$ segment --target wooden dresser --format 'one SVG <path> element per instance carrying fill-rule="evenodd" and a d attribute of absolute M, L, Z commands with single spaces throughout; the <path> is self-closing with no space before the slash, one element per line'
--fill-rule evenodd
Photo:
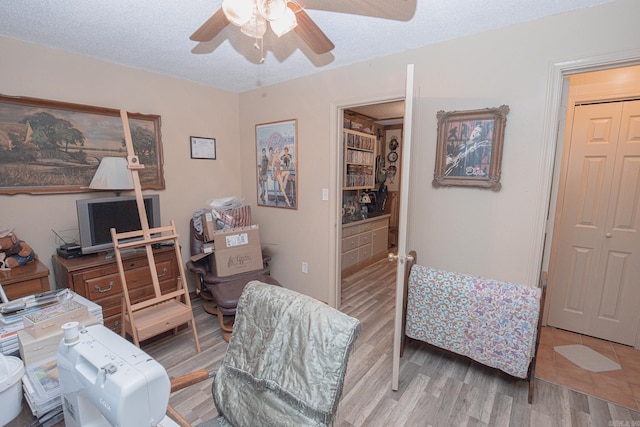
<path fill-rule="evenodd" d="M 104 325 L 119 334 L 121 330 L 121 317 L 123 301 L 122 286 L 115 257 L 111 258 L 105 258 L 106 252 L 73 259 L 65 259 L 56 255 L 52 256 L 52 263 L 55 277 L 58 288 L 67 287 L 82 296 L 102 306 L 104 321 Z M 123 262 L 132 304 L 145 300 L 153 296 L 153 286 L 145 251 L 132 254 L 123 254 Z M 167 247 L 154 250 L 154 257 L 159 281 L 163 293 L 175 290 L 177 285 L 176 281 L 179 273 L 174 248 Z"/>
<path fill-rule="evenodd" d="M 7 270 L 0 271 L 0 281 L 7 296 L 11 300 L 29 295 L 41 293 L 49 291 L 50 287 L 48 278 L 49 274 L 49 270 L 40 260 L 35 260 L 24 265 Z"/>

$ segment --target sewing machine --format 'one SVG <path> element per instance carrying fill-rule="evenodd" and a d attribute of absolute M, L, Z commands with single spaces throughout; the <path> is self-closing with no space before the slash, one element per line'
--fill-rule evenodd
<path fill-rule="evenodd" d="M 65 423 L 66 427 L 91 427 L 114 426 L 123 427 L 160 426 L 164 427 L 177 426 L 166 414 L 170 391 L 170 381 L 164 368 L 146 353 L 128 341 L 101 325 L 95 325 L 80 329 L 76 321 L 62 325 L 64 336 L 58 348 L 57 360 Z"/>

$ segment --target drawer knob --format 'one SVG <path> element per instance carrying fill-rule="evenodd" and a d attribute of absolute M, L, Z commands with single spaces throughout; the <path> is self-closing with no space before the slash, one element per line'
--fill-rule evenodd
<path fill-rule="evenodd" d="M 163 267 L 162 273 L 158 274 L 159 279 L 161 277 L 162 277 L 166 276 L 168 272 L 168 268 L 166 266 L 164 269 Z"/>
<path fill-rule="evenodd" d="M 100 293 L 103 293 L 108 292 L 113 289 L 114 283 L 114 281 L 110 281 L 109 283 L 109 287 L 106 289 L 102 289 L 99 285 L 95 285 L 94 287 L 94 290 Z"/>

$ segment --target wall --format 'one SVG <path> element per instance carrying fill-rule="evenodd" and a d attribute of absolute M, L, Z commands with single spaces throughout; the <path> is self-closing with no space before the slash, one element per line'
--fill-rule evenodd
<path fill-rule="evenodd" d="M 339 214 L 337 179 L 339 171 L 339 107 L 397 99 L 404 95 L 406 63 L 415 63 L 415 87 L 419 92 L 415 103 L 409 228 L 409 244 L 422 263 L 507 280 L 530 282 L 527 272 L 531 259 L 540 258 L 534 243 L 542 239 L 538 230 L 542 202 L 538 196 L 550 191 L 539 184 L 547 179 L 542 158 L 546 143 L 542 130 L 547 98 L 550 64 L 636 48 L 640 33 L 635 17 L 640 16 L 640 1 L 618 0 L 611 3 L 421 48 L 259 89 L 239 95 L 1 37 L 0 93 L 60 100 L 161 115 L 167 189 L 161 192 L 164 219 L 177 220 L 185 257 L 188 218 L 210 198 L 241 194 L 252 207 L 254 221 L 261 225 L 261 239 L 273 257 L 273 275 L 285 285 L 331 303 L 335 302 L 336 237 Z M 432 188 L 437 112 L 492 107 L 509 104 L 502 168 L 503 189 L 499 192 L 468 188 Z M 255 124 L 298 118 L 299 206 L 298 210 L 256 207 Z M 88 195 L 0 196 L 2 225 L 11 226 L 36 248 L 47 265 L 56 245 L 51 229 L 75 228 L 74 200 Z M 189 159 L 189 135 L 217 137 L 218 161 Z M 330 189 L 330 201 L 322 201 L 322 188 Z M 309 262 L 309 274 L 301 273 L 301 261 Z"/>
<path fill-rule="evenodd" d="M 238 95 L 176 79 L 14 40 L 0 37 L 0 53 L 2 60 L 0 71 L 0 93 L 5 95 L 34 97 L 160 115 L 164 158 L 165 190 L 159 191 L 162 208 L 161 214 L 164 225 L 173 218 L 179 230 L 184 260 L 189 256 L 188 223 L 193 211 L 206 205 L 207 199 L 240 194 L 240 177 L 237 171 L 240 163 L 239 150 Z M 15 228 L 17 234 L 34 248 L 42 262 L 51 267 L 51 255 L 55 253 L 56 241 L 52 230 L 77 230 L 75 199 L 91 197 L 105 197 L 107 193 L 81 193 L 50 195 L 0 195 L 0 225 Z M 217 138 L 217 160 L 190 159 L 190 135 Z"/>
<path fill-rule="evenodd" d="M 542 255 L 538 249 L 543 238 L 538 229 L 550 189 L 543 186 L 548 180 L 543 158 L 548 145 L 555 143 L 543 137 L 544 114 L 551 100 L 547 98 L 550 64 L 595 56 L 610 52 L 637 49 L 640 32 L 634 18 L 640 15 L 640 1 L 620 0 L 608 4 L 559 15 L 434 45 L 244 93 L 240 97 L 242 158 L 253 156 L 254 124 L 292 118 L 298 118 L 300 183 L 298 211 L 258 207 L 253 214 L 273 252 L 273 272 L 282 283 L 332 303 L 335 296 L 336 241 L 335 237 L 338 215 L 336 176 L 338 172 L 337 108 L 401 96 L 404 90 L 406 64 L 415 63 L 415 86 L 419 92 L 415 105 L 408 230 L 410 248 L 417 250 L 419 261 L 433 266 L 535 285 L 528 274 L 532 260 L 540 260 Z M 435 159 L 437 112 L 494 107 L 509 104 L 502 167 L 502 190 L 498 192 L 471 188 L 433 188 L 431 184 Z M 255 200 L 255 168 L 247 161 L 242 168 L 242 190 L 249 201 Z M 321 201 L 321 188 L 331 188 L 331 201 Z M 301 261 L 309 261 L 309 274 L 301 274 Z"/>

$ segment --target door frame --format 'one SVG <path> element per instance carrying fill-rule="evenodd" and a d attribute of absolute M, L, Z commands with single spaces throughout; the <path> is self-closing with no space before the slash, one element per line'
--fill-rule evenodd
<path fill-rule="evenodd" d="M 543 141 L 547 141 L 543 147 L 541 159 L 542 171 L 540 183 L 537 194 L 538 203 L 534 204 L 541 211 L 536 216 L 539 220 L 535 227 L 534 235 L 542 237 L 532 242 L 533 248 L 531 253 L 541 254 L 541 259 L 533 260 L 529 266 L 529 275 L 532 283 L 536 283 L 542 272 L 548 270 L 550 261 L 557 196 L 561 182 L 561 159 L 564 149 L 565 129 L 567 114 L 566 104 L 567 98 L 568 83 L 565 78 L 570 75 L 640 64 L 640 49 L 635 49 L 622 52 L 616 52 L 604 55 L 563 61 L 550 64 L 546 107 L 543 124 Z M 543 325 L 547 325 L 548 309 L 554 291 L 550 286 L 543 313 Z M 640 337 L 636 337 L 636 348 L 640 347 Z"/>
<path fill-rule="evenodd" d="M 329 288 L 328 302 L 332 307 L 340 309 L 341 303 L 341 255 L 342 215 L 341 211 L 342 201 L 343 162 L 342 157 L 342 135 L 344 110 L 358 106 L 379 104 L 398 101 L 405 101 L 405 92 L 400 92 L 387 95 L 373 95 L 366 97 L 348 99 L 331 104 L 331 133 L 334 137 L 333 142 L 334 153 L 331 157 L 330 166 L 330 186 L 333 190 L 334 196 L 330 198 L 329 230 L 334 230 L 329 236 L 329 271 L 334 273 L 330 275 L 333 282 Z"/>

